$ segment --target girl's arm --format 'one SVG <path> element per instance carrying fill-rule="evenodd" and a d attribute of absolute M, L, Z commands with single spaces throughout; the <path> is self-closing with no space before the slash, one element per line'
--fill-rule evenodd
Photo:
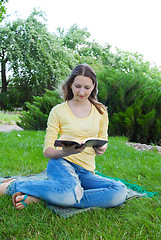
<path fill-rule="evenodd" d="M 98 137 L 99 137 L 106 140 L 108 137 L 108 124 L 109 120 L 108 119 L 108 115 L 106 111 L 105 111 L 103 115 L 102 116 L 100 124 L 100 128 L 99 130 Z M 94 148 L 96 155 L 101 156 L 107 149 L 107 144 L 106 144 L 101 147 Z"/>
<path fill-rule="evenodd" d="M 47 158 L 51 159 L 55 159 L 62 158 L 73 154 L 82 153 L 80 152 L 84 151 L 85 147 L 82 147 L 78 149 L 75 149 L 75 145 L 73 145 L 69 147 L 62 146 L 62 149 L 57 149 L 52 147 L 48 147 L 44 152 L 44 156 Z"/>

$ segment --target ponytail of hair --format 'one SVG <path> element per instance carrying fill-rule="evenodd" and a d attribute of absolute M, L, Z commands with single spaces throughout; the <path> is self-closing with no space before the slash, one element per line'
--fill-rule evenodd
<path fill-rule="evenodd" d="M 106 112 L 107 110 L 108 109 L 104 106 L 106 105 L 104 105 L 93 98 L 89 97 L 89 101 L 94 105 L 100 114 L 103 114 L 105 110 Z"/>

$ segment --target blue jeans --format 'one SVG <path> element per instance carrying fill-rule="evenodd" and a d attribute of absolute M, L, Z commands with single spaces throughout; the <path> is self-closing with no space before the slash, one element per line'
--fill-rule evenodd
<path fill-rule="evenodd" d="M 47 180 L 43 180 L 37 181 L 38 180 L 28 181 L 20 181 L 18 180 L 13 182 L 10 187 L 11 190 L 10 195 L 14 194 L 16 192 L 21 192 L 25 194 L 31 195 L 41 199 L 50 204 L 56 205 L 64 207 L 71 206 L 77 208 L 99 207 L 104 208 L 114 207 L 120 205 L 124 202 L 126 198 L 127 192 L 125 185 L 118 181 L 112 180 L 107 178 L 101 177 L 83 168 L 62 158 L 57 159 L 53 159 L 49 160 L 47 167 Z"/>

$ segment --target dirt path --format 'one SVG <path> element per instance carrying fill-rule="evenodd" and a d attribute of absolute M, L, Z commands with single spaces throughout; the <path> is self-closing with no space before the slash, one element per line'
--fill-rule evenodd
<path fill-rule="evenodd" d="M 15 130 L 19 131 L 22 130 L 23 130 L 23 129 L 15 124 L 11 125 L 6 125 L 8 124 L 4 125 L 0 125 L 0 132 L 9 132 Z"/>

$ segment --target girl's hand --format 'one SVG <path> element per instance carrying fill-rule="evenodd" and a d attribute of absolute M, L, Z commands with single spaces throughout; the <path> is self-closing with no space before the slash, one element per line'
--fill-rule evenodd
<path fill-rule="evenodd" d="M 77 154 L 83 152 L 85 148 L 85 146 L 83 146 L 80 148 L 76 148 L 77 145 L 76 144 L 71 146 L 66 147 L 66 146 L 62 144 L 62 148 L 64 153 L 68 155 Z"/>
<path fill-rule="evenodd" d="M 101 147 L 94 147 L 94 148 L 96 155 L 101 156 L 103 153 L 104 155 L 104 151 L 105 152 L 107 148 L 107 144 L 106 144 Z"/>

